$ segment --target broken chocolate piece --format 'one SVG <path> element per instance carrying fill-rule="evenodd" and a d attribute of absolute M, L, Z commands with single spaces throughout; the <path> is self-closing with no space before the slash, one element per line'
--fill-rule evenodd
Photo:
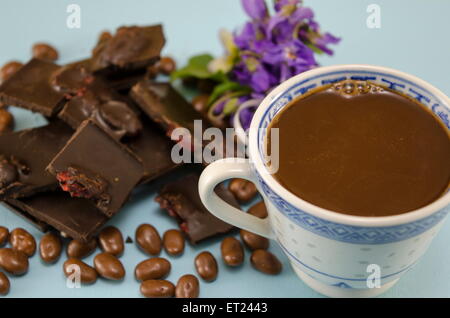
<path fill-rule="evenodd" d="M 84 60 L 63 66 L 58 70 L 52 74 L 50 82 L 54 90 L 61 93 L 70 94 L 76 94 L 80 91 L 84 89 L 87 85 L 91 84 L 94 79 L 92 75 L 89 70 L 90 60 Z"/>
<path fill-rule="evenodd" d="M 127 136 L 135 136 L 139 134 L 142 129 L 142 125 L 138 117 L 134 111 L 124 102 L 115 100 L 110 101 L 106 102 L 99 105 L 98 119 L 99 122 L 104 121 L 107 126 L 112 130 L 117 132 L 121 132 Z"/>
<path fill-rule="evenodd" d="M 58 116 L 60 118 L 69 124 L 72 128 L 77 129 L 83 121 L 90 118 L 93 120 L 107 132 L 116 139 L 119 140 L 125 136 L 131 137 L 136 136 L 142 131 L 142 124 L 137 115 L 125 102 L 114 100 L 103 102 L 89 91 L 82 96 L 73 97 L 64 107 Z"/>
<path fill-rule="evenodd" d="M 125 136 L 131 137 L 136 136 L 142 131 L 142 125 L 135 111 L 125 98 L 116 93 L 107 87 L 103 81 L 97 78 L 92 78 L 89 84 L 78 90 L 77 95 L 70 99 L 58 115 L 58 117 L 75 129 L 85 120 L 91 118 L 109 134 L 118 140 Z"/>
<path fill-rule="evenodd" d="M 201 201 L 198 191 L 198 186 L 199 174 L 192 174 L 174 182 L 167 184 L 162 188 L 155 200 L 160 204 L 161 208 L 166 209 L 168 213 L 178 221 L 180 228 L 187 236 L 192 243 L 196 243 L 207 238 L 231 231 L 234 227 L 230 224 L 226 223 L 212 215 L 204 206 Z M 239 204 L 231 193 L 225 186 L 219 185 L 215 190 L 218 196 L 233 206 L 239 209 Z"/>
<path fill-rule="evenodd" d="M 72 238 L 85 242 L 89 241 L 100 229 L 108 220 L 108 217 L 95 208 L 91 201 L 87 199 L 77 198 L 71 198 L 69 194 L 60 191 L 42 193 L 26 198 L 12 200 L 8 200 L 8 204 L 13 206 L 29 214 L 38 220 L 46 223 L 58 230 L 65 233 Z"/>
<path fill-rule="evenodd" d="M 143 125 L 143 129 L 141 135 L 137 138 L 133 138 L 125 143 L 136 155 L 142 162 L 144 167 L 144 176 L 140 183 L 147 183 L 172 170 L 179 166 L 179 164 L 174 163 L 171 157 L 171 150 L 174 144 L 170 139 L 166 137 L 159 127 L 153 122 L 148 119 L 142 119 Z"/>
<path fill-rule="evenodd" d="M 18 132 L 0 136 L 0 200 L 6 197 L 13 198 L 23 197 L 31 195 L 35 193 L 53 189 L 57 187 L 56 179 L 49 173 L 45 169 L 48 164 L 69 139 L 72 134 L 72 130 L 64 124 L 60 122 L 52 122 L 48 125 L 43 127 L 28 129 Z"/>
<path fill-rule="evenodd" d="M 140 69 L 134 72 L 121 73 L 105 75 L 98 75 L 108 86 L 110 88 L 122 94 L 128 94 L 129 90 L 138 82 L 148 78 L 148 75 L 145 69 Z"/>
<path fill-rule="evenodd" d="M 162 126 L 169 136 L 174 129 L 182 127 L 187 129 L 192 132 L 194 131 L 194 120 L 202 120 L 201 114 L 195 111 L 190 103 L 183 98 L 169 83 L 158 83 L 148 80 L 138 82 L 131 90 L 130 94 L 132 98 L 143 111 L 153 120 Z M 204 128 L 211 126 L 207 122 Z"/>
<path fill-rule="evenodd" d="M 195 163 L 202 163 L 206 165 L 215 158 L 234 157 L 241 155 L 238 151 L 236 143 L 228 150 L 226 142 L 202 140 L 203 131 L 211 126 L 210 122 L 206 121 L 203 116 L 193 108 L 191 104 L 184 99 L 169 83 L 158 83 L 148 80 L 137 83 L 131 90 L 130 95 L 136 103 L 150 118 L 161 126 L 166 132 L 167 136 L 174 138 L 178 138 L 176 142 L 180 143 L 183 149 L 188 149 L 191 153 Z M 188 130 L 188 135 L 181 131 L 182 135 L 172 136 L 172 132 L 178 128 L 183 128 Z M 206 158 L 202 155 L 203 151 L 207 147 L 213 158 Z M 194 131 L 195 120 L 202 124 L 199 127 L 200 131 Z"/>
<path fill-rule="evenodd" d="M 92 63 L 92 71 L 96 72 L 115 71 L 118 69 L 122 71 L 131 71 L 137 69 L 146 67 L 156 62 L 159 58 L 161 50 L 165 44 L 165 40 L 161 24 L 156 26 L 142 27 L 133 26 L 127 27 L 120 27 L 113 36 L 113 38 L 101 40 L 93 52 Z"/>
<path fill-rule="evenodd" d="M 37 112 L 49 117 L 55 115 L 64 103 L 64 94 L 60 92 L 55 91 L 50 83 L 52 75 L 60 69 L 60 66 L 53 63 L 36 59 L 32 59 L 11 77 L 0 86 L 0 101 L 6 104 L 20 107 L 28 109 L 32 111 Z"/>
<path fill-rule="evenodd" d="M 132 190 L 144 175 L 144 169 L 141 161 L 137 158 L 122 144 L 116 141 L 99 127 L 91 120 L 85 120 L 64 147 L 55 157 L 46 169 L 65 183 L 62 184 L 63 190 L 73 190 L 71 194 L 90 199 L 95 203 L 98 209 L 110 217 L 118 212 L 127 199 Z M 74 187 L 66 187 L 68 182 L 74 182 L 79 189 L 75 192 Z M 99 186 L 100 177 L 103 183 L 108 184 Z"/>
<path fill-rule="evenodd" d="M 7 208 L 22 218 L 42 232 L 45 232 L 49 230 L 49 225 L 39 220 L 27 212 L 23 210 L 18 207 L 12 205 L 5 201 L 1 203 Z"/>

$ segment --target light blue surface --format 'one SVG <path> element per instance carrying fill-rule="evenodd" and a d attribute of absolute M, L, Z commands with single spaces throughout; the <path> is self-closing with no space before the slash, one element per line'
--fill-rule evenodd
<path fill-rule="evenodd" d="M 65 1 L 61 0 L 20 1 L 16 0 L 0 0 L 0 64 L 12 59 L 26 61 L 30 56 L 31 45 L 37 41 L 48 41 L 59 49 L 62 63 L 86 57 L 90 52 L 100 31 L 126 24 L 142 24 L 163 23 L 168 41 L 164 53 L 174 56 L 181 65 L 190 55 L 203 52 L 221 53 L 222 49 L 217 38 L 217 31 L 221 28 L 233 29 L 242 24 L 244 17 L 238 0 L 132 0 L 126 1 L 104 0 Z M 387 1 L 363 0 L 310 0 L 305 3 L 312 6 L 322 27 L 343 38 L 333 57 L 319 58 L 323 65 L 350 63 L 364 63 L 388 66 L 416 75 L 436 86 L 449 96 L 450 92 L 448 77 L 450 70 L 450 44 L 448 40 L 450 0 L 391 0 Z M 30 271 L 26 276 L 11 279 L 11 297 L 139 297 L 139 285 L 133 278 L 134 266 L 146 257 L 132 244 L 127 244 L 125 253 L 121 258 L 127 270 L 126 280 L 117 284 L 100 279 L 95 285 L 76 289 L 67 289 L 61 269 L 64 257 L 56 265 L 47 266 L 35 255 L 31 260 Z M 201 297 L 315 297 L 320 296 L 299 281 L 289 267 L 280 249 L 273 241 L 271 250 L 279 256 L 284 266 L 283 273 L 276 277 L 267 276 L 253 270 L 249 264 L 247 251 L 245 265 L 235 269 L 226 268 L 220 261 L 220 272 L 218 280 L 213 283 L 201 283 Z M 447 221 L 423 259 L 393 288 L 383 297 L 450 297 L 450 222 Z M 133 237 L 136 227 L 143 222 L 153 223 L 161 232 L 167 229 L 177 227 L 175 223 L 160 210 L 153 200 L 160 183 L 144 187 L 133 197 L 131 203 L 111 222 L 122 230 L 125 236 Z M 183 257 L 171 258 L 173 269 L 168 279 L 175 282 L 181 274 L 194 273 L 193 258 L 199 252 L 207 249 L 220 258 L 219 240 L 206 242 L 194 248 L 188 245 Z M 13 228 L 23 226 L 39 238 L 41 234 L 19 218 L 0 206 L 0 224 Z M 66 6 L 71 3 L 78 3 L 82 10 L 82 29 L 67 29 L 65 23 L 67 15 Z M 382 20 L 382 29 L 367 29 L 366 24 L 366 6 L 374 2 L 381 6 Z M 15 111 L 18 129 L 42 122 L 36 115 L 30 115 L 20 110 Z M 92 263 L 92 257 L 86 260 Z"/>

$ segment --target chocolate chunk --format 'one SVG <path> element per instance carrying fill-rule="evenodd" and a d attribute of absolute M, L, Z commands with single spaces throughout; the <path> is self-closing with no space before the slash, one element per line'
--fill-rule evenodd
<path fill-rule="evenodd" d="M 181 127 L 186 128 L 193 133 L 194 129 L 194 120 L 202 119 L 201 115 L 193 109 L 192 105 L 187 101 L 168 83 L 158 83 L 147 80 L 137 83 L 131 90 L 130 95 L 140 108 L 153 120 L 163 127 L 169 136 L 174 129 Z"/>
<path fill-rule="evenodd" d="M 142 27 L 133 26 L 127 27 L 120 27 L 116 32 L 112 38 L 101 40 L 94 51 L 92 59 L 92 69 L 94 72 L 103 71 L 113 71 L 118 69 L 127 70 L 132 70 L 145 67 L 156 62 L 159 58 L 161 49 L 164 47 L 165 41 L 161 24 L 156 26 Z"/>
<path fill-rule="evenodd" d="M 61 107 L 64 101 L 64 95 L 60 92 L 55 91 L 50 83 L 53 74 L 59 70 L 61 67 L 53 63 L 37 59 L 33 59 L 21 68 L 10 78 L 0 86 L 0 101 L 10 105 L 16 106 L 28 109 L 32 111 L 37 112 L 49 117 L 55 114 Z"/>
<path fill-rule="evenodd" d="M 122 94 L 128 94 L 129 90 L 138 82 L 144 80 L 149 77 L 145 69 L 139 69 L 132 72 L 122 72 L 111 74 L 102 74 L 96 75 L 100 78 L 106 83 L 108 87 Z"/>
<path fill-rule="evenodd" d="M 133 242 L 132 238 L 129 236 L 128 235 L 125 241 L 126 244 L 132 244 Z"/>
<path fill-rule="evenodd" d="M 119 95 L 107 87 L 105 83 L 98 79 L 94 79 L 92 84 L 85 86 L 76 96 L 71 98 L 66 104 L 62 110 L 57 116 L 75 129 L 86 119 L 91 118 L 109 134 L 118 140 L 125 136 L 136 136 L 142 131 L 142 124 L 137 114 L 129 103 Z"/>
<path fill-rule="evenodd" d="M 128 136 L 136 136 L 142 129 L 142 125 L 139 119 L 136 114 L 126 103 L 116 100 L 112 100 L 99 105 L 99 113 L 100 120 L 105 121 L 110 128 L 115 131 L 122 131 Z"/>
<path fill-rule="evenodd" d="M 174 163 L 171 157 L 171 150 L 174 143 L 168 138 L 164 134 L 156 124 L 147 119 L 143 119 L 143 128 L 140 137 L 131 139 L 125 143 L 136 155 L 142 162 L 144 166 L 144 176 L 140 183 L 146 183 L 162 175 L 163 175 L 179 166 L 179 164 Z"/>
<path fill-rule="evenodd" d="M 0 136 L 0 198 L 10 197 L 15 198 L 32 195 L 32 194 L 56 188 L 57 183 L 54 176 L 44 170 L 51 160 L 69 139 L 72 134 L 72 130 L 61 122 L 53 122 L 46 126 L 37 128 L 29 129 L 14 133 Z"/>
<path fill-rule="evenodd" d="M 157 83 L 146 80 L 138 83 L 131 89 L 130 96 L 136 103 L 151 119 L 162 127 L 166 132 L 167 136 L 171 136 L 174 129 L 183 128 L 189 130 L 190 136 L 186 136 L 183 134 L 178 141 L 184 150 L 186 149 L 192 153 L 194 162 L 197 163 L 209 164 L 213 158 L 206 158 L 201 156 L 205 147 L 210 145 L 211 141 L 195 139 L 197 135 L 194 131 L 194 121 L 201 120 L 200 134 L 203 135 L 203 131 L 212 125 L 205 119 L 203 115 L 196 111 L 191 104 L 184 99 L 169 83 Z M 228 145 L 225 143 L 211 145 L 211 153 L 215 158 L 232 157 L 236 157 L 237 155 L 235 147 L 229 151 L 226 147 Z"/>
<path fill-rule="evenodd" d="M 87 199 L 76 198 L 72 198 L 67 193 L 60 191 L 41 193 L 27 198 L 17 199 L 12 199 L 8 200 L 8 204 L 25 212 L 37 219 L 50 225 L 56 229 L 65 233 L 72 238 L 76 239 L 83 242 L 88 242 L 108 220 L 108 217 L 95 208 L 91 201 Z"/>
<path fill-rule="evenodd" d="M 233 226 L 220 220 L 211 214 L 204 206 L 201 201 L 198 191 L 198 186 L 199 174 L 192 174 L 174 182 L 166 184 L 161 190 L 155 200 L 160 204 L 161 208 L 166 209 L 168 213 L 178 221 L 181 230 L 185 232 L 191 243 L 196 243 L 204 239 L 220 234 L 228 232 L 233 229 Z M 239 208 L 239 204 L 231 193 L 223 185 L 219 185 L 215 190 L 217 194 L 224 200 L 233 206 Z"/>
<path fill-rule="evenodd" d="M 96 204 L 97 208 L 110 217 L 119 210 L 128 198 L 130 193 L 143 176 L 144 170 L 142 163 L 122 144 L 113 139 L 91 120 L 87 120 L 81 124 L 75 133 L 60 152 L 56 156 L 48 166 L 47 170 L 57 177 L 63 190 L 70 191 L 71 196 L 89 198 Z"/>
<path fill-rule="evenodd" d="M 47 232 L 49 229 L 49 225 L 44 222 L 39 220 L 35 217 L 20 208 L 5 201 L 2 202 L 2 204 L 17 215 L 21 217 L 36 228 L 42 232 Z"/>
<path fill-rule="evenodd" d="M 58 71 L 54 72 L 50 80 L 52 87 L 57 91 L 62 93 L 75 94 L 84 88 L 91 83 L 94 79 L 92 75 L 89 70 L 90 60 L 88 59 L 62 66 Z"/>

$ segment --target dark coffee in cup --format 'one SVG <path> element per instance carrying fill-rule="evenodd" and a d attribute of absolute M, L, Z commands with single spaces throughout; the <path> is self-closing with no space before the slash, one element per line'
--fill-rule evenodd
<path fill-rule="evenodd" d="M 322 208 L 345 214 L 363 216 L 386 216 L 406 213 L 428 205 L 444 194 L 449 189 L 450 175 L 450 138 L 448 130 L 434 114 L 414 98 L 369 82 L 359 81 L 344 81 L 318 88 L 294 100 L 277 115 L 269 128 L 267 143 L 267 149 L 278 149 L 279 166 L 274 175 L 275 179 L 288 190 L 300 198 Z M 279 128 L 279 148 L 272 144 L 270 128 Z"/>

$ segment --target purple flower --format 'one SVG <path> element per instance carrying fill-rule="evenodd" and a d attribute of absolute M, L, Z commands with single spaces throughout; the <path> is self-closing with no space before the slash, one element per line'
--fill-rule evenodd
<path fill-rule="evenodd" d="M 253 116 L 256 109 L 253 107 L 243 108 L 239 115 L 239 119 L 244 130 L 247 130 L 250 126 L 251 121 Z"/>
<path fill-rule="evenodd" d="M 340 42 L 340 38 L 338 38 L 334 36 L 329 33 L 325 33 L 324 35 L 317 38 L 315 40 L 313 43 L 321 50 L 327 54 L 332 55 L 333 53 L 333 51 L 327 47 L 327 45 L 332 44 L 336 44 Z"/>
<path fill-rule="evenodd" d="M 277 12 L 281 11 L 286 5 L 298 6 L 296 5 L 300 4 L 300 0 L 275 0 L 274 3 L 274 7 L 276 12 Z"/>
<path fill-rule="evenodd" d="M 340 39 L 328 33 L 321 34 L 319 25 L 314 19 L 314 12 L 309 8 L 302 6 L 301 0 L 274 0 L 274 14 L 270 16 L 265 0 L 241 0 L 242 6 L 251 20 L 245 23 L 242 29 L 232 36 L 237 49 L 236 59 L 231 70 L 228 74 L 232 80 L 244 86 L 251 88 L 251 93 L 244 98 L 263 98 L 275 87 L 284 81 L 295 75 L 308 70 L 317 66 L 318 64 L 315 58 L 315 52 L 319 51 L 331 55 L 333 51 L 327 46 L 338 43 Z M 241 111 L 240 120 L 243 127 L 247 128 L 255 111 L 249 108 Z M 225 102 L 221 99 L 212 106 L 214 115 L 223 114 Z"/>
<path fill-rule="evenodd" d="M 268 11 L 266 5 L 265 0 L 241 0 L 242 5 L 247 14 L 253 19 L 256 20 L 261 20 L 268 16 Z"/>

